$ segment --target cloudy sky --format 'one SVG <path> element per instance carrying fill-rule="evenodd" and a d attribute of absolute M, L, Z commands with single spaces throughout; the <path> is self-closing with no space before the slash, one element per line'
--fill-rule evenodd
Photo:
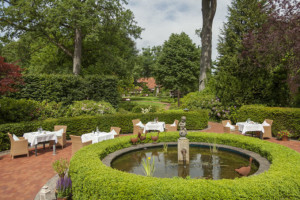
<path fill-rule="evenodd" d="M 143 47 L 162 45 L 169 37 L 173 33 L 178 33 L 185 32 L 197 45 L 201 44 L 200 38 L 194 33 L 196 29 L 202 28 L 202 13 L 201 9 L 202 5 L 202 0 L 128 0 L 128 4 L 126 7 L 130 9 L 134 14 L 139 26 L 145 29 L 141 35 L 142 39 L 136 40 L 137 48 L 140 49 Z M 230 5 L 231 0 L 217 0 L 217 9 L 213 24 L 212 51 L 212 58 L 215 59 L 217 55 L 216 47 L 220 30 L 223 26 L 222 24 L 226 21 L 227 10 L 227 6 Z"/>

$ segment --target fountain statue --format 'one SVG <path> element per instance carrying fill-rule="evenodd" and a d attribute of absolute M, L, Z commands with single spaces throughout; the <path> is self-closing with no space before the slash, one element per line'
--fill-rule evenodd
<path fill-rule="evenodd" d="M 186 117 L 184 116 L 182 116 L 179 125 L 180 129 L 179 133 L 180 137 L 178 140 L 178 163 L 181 164 L 185 164 L 183 165 L 189 164 L 189 141 L 185 136 L 187 135 L 187 131 L 185 127 L 186 125 Z"/>

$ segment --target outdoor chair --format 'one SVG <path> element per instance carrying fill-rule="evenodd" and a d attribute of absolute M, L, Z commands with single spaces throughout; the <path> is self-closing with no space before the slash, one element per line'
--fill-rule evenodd
<path fill-rule="evenodd" d="M 265 119 L 265 123 L 266 122 L 271 126 L 263 126 L 264 130 L 263 136 L 261 137 L 266 138 L 272 138 L 272 126 L 273 120 L 267 119 Z"/>
<path fill-rule="evenodd" d="M 140 121 L 140 119 L 134 119 L 133 121 L 132 119 L 133 127 L 133 134 L 138 134 L 138 132 L 142 132 L 141 133 L 143 132 L 143 128 L 135 124 L 138 124 Z"/>
<path fill-rule="evenodd" d="M 18 140 L 15 140 L 11 134 L 9 132 L 8 134 L 10 141 L 11 146 L 10 147 L 10 154 L 13 160 L 14 158 L 14 156 L 27 154 L 27 157 L 29 157 L 28 140 L 23 138 L 24 137 L 17 137 Z M 15 135 L 14 137 L 16 137 Z"/>
<path fill-rule="evenodd" d="M 83 147 L 88 145 L 91 144 L 92 144 L 92 140 L 82 143 L 81 136 L 77 136 L 71 135 L 70 136 L 72 143 L 72 155 L 74 155 L 77 151 Z"/>
<path fill-rule="evenodd" d="M 176 120 L 175 120 L 173 124 L 166 124 L 165 127 L 166 128 L 166 132 L 177 131 L 178 127 L 178 122 L 180 121 Z"/>
<path fill-rule="evenodd" d="M 223 130 L 224 133 L 230 133 L 231 131 L 230 127 L 226 127 L 226 126 L 228 122 L 231 126 L 232 124 L 230 120 L 222 120 Z M 238 126 L 234 125 L 233 125 L 235 128 L 235 130 L 238 130 Z"/>
<path fill-rule="evenodd" d="M 120 132 L 121 128 L 117 127 L 111 127 L 110 131 L 115 130 L 115 132 L 118 134 L 113 137 L 119 137 Z"/>
<path fill-rule="evenodd" d="M 66 136 L 67 126 L 61 125 L 55 125 L 54 127 L 54 131 L 59 131 L 57 130 L 63 129 L 63 133 L 62 136 L 58 136 L 57 139 L 56 147 L 58 145 L 59 145 L 63 148 L 66 144 Z M 49 142 L 49 147 L 51 148 L 53 146 L 54 142 L 55 141 L 51 140 Z"/>

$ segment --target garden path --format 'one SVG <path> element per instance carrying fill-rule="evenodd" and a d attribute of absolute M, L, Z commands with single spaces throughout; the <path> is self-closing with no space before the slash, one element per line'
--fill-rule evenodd
<path fill-rule="evenodd" d="M 68 140 L 67 145 L 63 150 L 59 146 L 57 149 L 57 153 L 54 157 L 51 150 L 47 148 L 44 151 L 41 147 L 38 151 L 38 157 L 34 156 L 34 148 L 30 149 L 30 157 L 23 156 L 19 156 L 12 160 L 9 155 L 0 155 L 0 199 L 11 200 L 30 200 L 34 199 L 36 195 L 44 184 L 56 174 L 52 168 L 52 163 L 56 160 L 60 158 L 66 158 L 69 160 L 71 157 L 71 142 Z M 300 154 L 300 141 L 296 141 L 292 140 L 284 142 L 282 141 L 276 140 L 276 138 L 266 139 L 268 141 L 280 144 L 286 146 L 299 152 Z M 209 122 L 209 127 L 201 132 L 208 132 L 223 133 L 223 128 L 221 124 L 214 122 Z M 238 132 L 234 132 L 234 134 L 241 134 Z"/>

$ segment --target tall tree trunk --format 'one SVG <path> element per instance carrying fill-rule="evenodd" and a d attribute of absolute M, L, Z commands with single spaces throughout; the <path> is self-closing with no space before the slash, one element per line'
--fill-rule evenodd
<path fill-rule="evenodd" d="M 75 75 L 79 75 L 80 73 L 81 64 L 82 50 L 82 33 L 80 28 L 78 26 L 75 30 L 75 38 L 74 47 L 73 64 L 73 74 Z"/>
<path fill-rule="evenodd" d="M 202 0 L 202 7 L 203 25 L 200 36 L 201 38 L 202 47 L 201 52 L 200 68 L 199 83 L 199 91 L 201 91 L 205 88 L 205 84 L 206 74 L 207 70 L 210 69 L 211 65 L 211 61 L 212 39 L 212 27 L 213 19 L 216 11 L 217 1 L 218 0 Z"/>

